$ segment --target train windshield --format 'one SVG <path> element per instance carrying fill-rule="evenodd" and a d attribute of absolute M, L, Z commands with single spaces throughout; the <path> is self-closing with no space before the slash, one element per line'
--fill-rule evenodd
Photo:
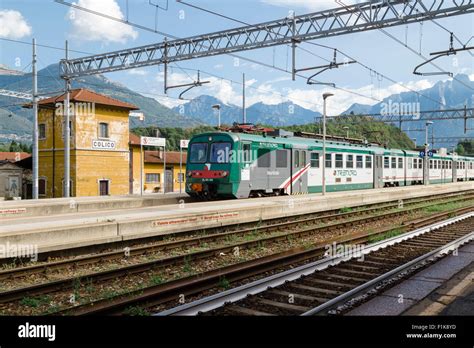
<path fill-rule="evenodd" d="M 230 155 L 231 145 L 229 142 L 216 142 L 211 145 L 210 158 L 210 162 L 213 163 L 228 163 Z"/>
<path fill-rule="evenodd" d="M 190 147 L 190 163 L 205 163 L 207 158 L 207 152 L 208 144 L 206 143 L 192 143 Z"/>

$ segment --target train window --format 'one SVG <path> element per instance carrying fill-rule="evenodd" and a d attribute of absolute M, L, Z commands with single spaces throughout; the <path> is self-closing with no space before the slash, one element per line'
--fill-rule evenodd
<path fill-rule="evenodd" d="M 389 160 L 390 161 L 389 157 L 384 157 L 384 168 L 390 168 L 390 164 Z"/>
<path fill-rule="evenodd" d="M 359 155 L 357 156 L 356 157 L 356 168 L 363 168 L 363 156 Z"/>
<path fill-rule="evenodd" d="M 311 167 L 314 168 L 319 168 L 319 153 L 312 152 L 310 156 L 311 160 Z"/>
<path fill-rule="evenodd" d="M 372 157 L 370 156 L 365 156 L 365 158 L 366 168 L 370 168 L 371 170 L 372 166 Z"/>
<path fill-rule="evenodd" d="M 195 143 L 191 144 L 189 152 L 190 152 L 190 163 L 205 163 L 207 159 L 207 152 L 208 144 L 206 143 Z"/>
<path fill-rule="evenodd" d="M 429 161 L 430 165 L 429 168 L 432 169 L 433 169 L 433 160 L 430 159 Z"/>
<path fill-rule="evenodd" d="M 418 159 L 418 168 L 421 169 L 423 168 L 423 160 L 422 159 Z"/>
<path fill-rule="evenodd" d="M 412 158 L 408 158 L 408 162 L 407 160 L 408 164 L 408 169 L 412 169 Z"/>
<path fill-rule="evenodd" d="M 287 166 L 287 150 L 277 150 L 276 153 L 276 167 L 279 168 L 286 168 Z"/>
<path fill-rule="evenodd" d="M 269 150 L 265 149 L 258 149 L 258 158 L 257 163 L 258 167 L 265 168 L 271 167 L 270 166 L 271 154 Z"/>
<path fill-rule="evenodd" d="M 327 168 L 331 168 L 332 166 L 332 154 L 326 154 L 325 167 Z"/>
<path fill-rule="evenodd" d="M 343 168 L 343 155 L 341 154 L 336 154 L 335 157 L 335 168 Z"/>
<path fill-rule="evenodd" d="M 300 151 L 300 163 L 301 167 L 305 167 L 306 163 L 306 152 L 304 151 Z"/>
<path fill-rule="evenodd" d="M 347 155 L 346 166 L 346 168 L 353 168 L 353 155 Z"/>
<path fill-rule="evenodd" d="M 252 162 L 251 161 L 251 144 L 247 143 L 243 143 L 242 146 L 242 159 L 244 163 Z"/>
<path fill-rule="evenodd" d="M 299 167 L 299 152 L 297 149 L 294 153 L 294 167 L 297 167 L 295 168 Z"/>
<path fill-rule="evenodd" d="M 213 163 L 228 163 L 229 161 L 231 146 L 230 142 L 217 142 L 211 144 L 210 157 L 210 162 Z"/>
<path fill-rule="evenodd" d="M 391 160 L 391 167 L 392 169 L 396 169 L 396 157 L 392 157 Z"/>
<path fill-rule="evenodd" d="M 403 168 L 403 158 L 399 157 L 398 160 L 398 168 L 401 169 Z"/>

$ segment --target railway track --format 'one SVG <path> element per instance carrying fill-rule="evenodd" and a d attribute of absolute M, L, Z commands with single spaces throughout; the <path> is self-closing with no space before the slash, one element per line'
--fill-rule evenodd
<path fill-rule="evenodd" d="M 40 263 L 24 267 L 18 267 L 0 271 L 0 280 L 15 278 L 65 269 L 71 267 L 78 267 L 105 261 L 116 260 L 162 251 L 200 246 L 204 244 L 238 237 L 248 234 L 259 234 L 283 231 L 304 225 L 313 227 L 301 229 L 277 236 L 260 239 L 257 242 L 269 242 L 284 239 L 290 236 L 297 237 L 322 230 L 330 230 L 346 226 L 360 224 L 378 220 L 391 218 L 429 207 L 434 203 L 441 204 L 456 203 L 474 199 L 474 195 L 468 194 L 453 194 L 455 195 L 443 196 L 442 200 L 438 196 L 427 199 L 416 199 L 404 202 L 401 209 L 400 202 L 385 204 L 379 207 L 372 207 L 366 208 L 358 207 L 346 212 L 336 211 L 301 215 L 295 218 L 287 219 L 286 218 L 256 223 L 230 226 L 228 231 L 220 232 L 216 229 L 212 229 L 206 235 L 169 241 L 107 252 L 82 256 L 74 258 L 44 263 Z M 194 259 L 231 251 L 234 247 L 244 248 L 253 246 L 256 241 L 250 241 L 200 252 L 187 255 Z M 183 260 L 183 255 L 179 255 L 159 262 L 163 266 L 175 264 Z M 383 212 L 367 218 L 366 216 L 378 212 Z M 342 223 L 338 220 L 348 220 Z M 416 205 L 420 205 L 415 208 L 410 208 Z M 318 227 L 313 226 L 320 223 Z"/>
<path fill-rule="evenodd" d="M 330 257 L 289 270 L 194 302 L 159 313 L 159 315 L 302 315 L 321 315 L 333 313 L 335 309 L 352 300 L 346 309 L 363 300 L 371 290 L 384 288 L 417 269 L 474 239 L 474 213 L 471 212 L 442 222 L 433 224 L 369 246 L 362 251 L 351 255 L 343 254 Z"/>
<path fill-rule="evenodd" d="M 82 315 L 93 314 L 122 314 L 128 307 L 139 306 L 143 308 L 152 308 L 159 305 L 172 302 L 176 304 L 178 299 L 185 296 L 189 297 L 220 286 L 222 278 L 229 282 L 244 281 L 254 276 L 261 275 L 267 272 L 273 273 L 280 269 L 310 262 L 321 259 L 324 255 L 328 243 L 353 244 L 370 243 L 374 237 L 381 236 L 393 230 L 393 228 L 387 228 L 372 232 L 332 239 L 311 248 L 296 248 L 287 251 L 209 271 L 196 275 L 141 289 L 116 298 L 99 300 L 58 311 L 54 314 Z M 437 214 L 428 218 L 414 220 L 407 222 L 406 227 L 411 228 L 428 225 L 438 220 L 445 220 L 451 215 L 464 213 L 468 210 L 464 208 L 453 212 L 446 212 Z"/>
<path fill-rule="evenodd" d="M 59 258 L 63 260 L 43 264 L 39 263 L 28 267 L 21 267 L 25 271 L 23 275 L 38 273 L 47 270 L 43 265 L 47 265 L 49 270 L 60 268 L 64 266 L 77 266 L 110 260 L 124 258 L 124 248 L 127 248 L 128 256 L 135 256 L 162 250 L 196 246 L 222 237 L 222 239 L 232 235 L 238 236 L 257 229 L 276 230 L 298 224 L 318 221 L 323 222 L 330 220 L 346 219 L 350 217 L 370 214 L 375 212 L 395 209 L 401 206 L 408 208 L 423 203 L 428 204 L 453 199 L 467 200 L 474 197 L 474 191 L 469 191 L 440 195 L 435 195 L 419 198 L 409 199 L 401 201 L 397 200 L 381 203 L 357 206 L 348 208 L 335 209 L 318 212 L 294 215 L 258 221 L 246 222 L 224 226 L 215 227 L 199 230 L 174 232 L 169 234 L 122 242 L 117 242 L 58 251 L 45 252 L 38 255 L 38 261 L 46 261 L 52 258 Z M 0 259 L 0 264 L 16 263 L 17 259 Z M 10 273 L 0 271 L 0 280 L 10 276 Z M 21 270 L 17 275 L 22 277 Z M 181 240 L 172 240 L 177 238 Z"/>

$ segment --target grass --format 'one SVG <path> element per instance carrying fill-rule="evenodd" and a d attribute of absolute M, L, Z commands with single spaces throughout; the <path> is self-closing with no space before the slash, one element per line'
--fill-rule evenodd
<path fill-rule="evenodd" d="M 369 244 L 377 242 L 394 237 L 404 233 L 404 231 L 400 229 L 397 228 L 390 231 L 380 235 L 371 236 L 368 241 Z"/>
<path fill-rule="evenodd" d="M 159 275 L 153 275 L 150 279 L 149 283 L 153 286 L 154 285 L 158 285 L 163 283 L 164 281 L 164 279 Z"/>
<path fill-rule="evenodd" d="M 40 297 L 33 298 L 31 297 L 24 297 L 20 302 L 21 305 L 34 308 L 40 307 L 42 305 L 49 303 L 51 300 L 52 299 L 48 296 L 42 296 Z"/>
<path fill-rule="evenodd" d="M 354 210 L 350 207 L 344 207 L 340 209 L 340 213 L 349 213 L 353 211 Z"/>
<path fill-rule="evenodd" d="M 130 307 L 129 306 L 126 310 L 125 308 L 124 314 L 132 316 L 150 316 L 151 314 L 145 309 L 139 306 L 134 306 Z"/>
<path fill-rule="evenodd" d="M 226 290 L 230 288 L 230 282 L 225 278 L 227 277 L 221 277 L 219 280 L 219 287 L 224 288 L 222 289 Z"/>

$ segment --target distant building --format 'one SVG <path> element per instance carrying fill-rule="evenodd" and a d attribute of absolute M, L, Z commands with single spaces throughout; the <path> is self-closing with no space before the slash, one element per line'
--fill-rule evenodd
<path fill-rule="evenodd" d="M 23 174 L 23 168 L 10 161 L 6 160 L 0 160 L 0 199 L 5 199 L 22 198 L 22 188 L 23 184 L 22 180 Z"/>
<path fill-rule="evenodd" d="M 70 196 L 124 195 L 130 193 L 129 148 L 129 111 L 138 110 L 137 106 L 85 89 L 76 89 L 71 91 L 70 96 L 71 105 L 70 110 L 71 145 L 70 150 Z M 64 104 L 65 94 L 60 95 L 39 101 L 38 123 L 39 133 L 39 196 L 48 198 L 57 197 L 62 197 L 64 192 Z"/>
<path fill-rule="evenodd" d="M 143 151 L 143 181 L 140 180 L 141 167 L 140 152 L 140 137 L 130 132 L 130 183 L 131 193 L 138 194 L 141 192 L 139 183 L 143 182 L 143 193 L 149 193 L 170 192 L 179 192 L 181 183 L 181 188 L 183 193 L 185 189 L 185 183 L 186 161 L 187 156 L 184 150 L 182 154 L 178 151 L 167 151 L 164 153 L 162 147 L 155 150 L 149 150 Z M 166 157 L 166 181 L 165 183 L 164 170 L 165 155 Z M 182 165 L 180 170 L 180 161 Z"/>
<path fill-rule="evenodd" d="M 0 161 L 8 161 L 12 163 L 22 160 L 26 158 L 31 157 L 31 154 L 24 152 L 0 152 Z"/>

